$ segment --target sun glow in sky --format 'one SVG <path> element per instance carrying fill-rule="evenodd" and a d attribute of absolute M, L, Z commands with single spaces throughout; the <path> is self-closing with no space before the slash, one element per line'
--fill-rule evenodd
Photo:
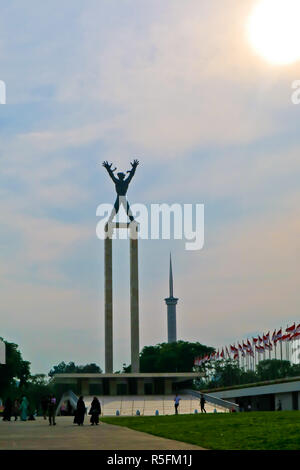
<path fill-rule="evenodd" d="M 261 0 L 254 8 L 249 20 L 248 27 L 248 33 L 251 44 L 256 51 L 270 63 L 281 65 L 285 65 L 293 63 L 300 60 L 300 0 Z"/>

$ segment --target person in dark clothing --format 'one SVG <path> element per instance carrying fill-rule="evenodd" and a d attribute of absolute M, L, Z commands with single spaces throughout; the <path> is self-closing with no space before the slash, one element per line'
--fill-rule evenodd
<path fill-rule="evenodd" d="M 277 411 L 281 411 L 282 409 L 282 407 L 281 400 L 278 401 Z"/>
<path fill-rule="evenodd" d="M 206 401 L 202 393 L 201 396 L 200 401 L 201 413 L 205 412 L 203 413 L 206 413 L 205 406 Z"/>
<path fill-rule="evenodd" d="M 12 410 L 13 404 L 10 398 L 7 398 L 7 399 L 4 406 L 3 417 L 3 421 L 11 421 Z"/>
<path fill-rule="evenodd" d="M 43 397 L 41 401 L 42 415 L 43 413 L 44 420 L 48 419 L 47 418 L 48 405 L 49 399 L 47 397 Z"/>
<path fill-rule="evenodd" d="M 77 407 L 75 412 L 74 423 L 74 424 L 83 425 L 85 413 L 86 413 L 86 409 L 84 401 L 82 396 L 80 396 L 77 403 Z"/>
<path fill-rule="evenodd" d="M 67 402 L 67 416 L 71 416 L 73 413 L 73 409 L 71 405 L 70 400 L 69 399 Z"/>
<path fill-rule="evenodd" d="M 101 413 L 101 406 L 100 401 L 95 396 L 91 404 L 91 408 L 89 413 L 91 416 L 90 420 L 91 424 L 92 425 L 96 424 L 97 426 L 99 422 L 99 416 Z"/>
<path fill-rule="evenodd" d="M 19 414 L 19 410 L 20 404 L 18 400 L 19 399 L 15 399 L 13 407 L 12 414 L 15 418 L 15 421 L 17 421 Z"/>
<path fill-rule="evenodd" d="M 55 419 L 56 405 L 56 399 L 53 394 L 49 397 L 48 404 L 48 411 L 49 421 L 49 425 L 56 425 Z"/>

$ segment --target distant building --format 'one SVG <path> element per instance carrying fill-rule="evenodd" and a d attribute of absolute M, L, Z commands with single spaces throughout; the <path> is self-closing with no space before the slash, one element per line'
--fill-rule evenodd
<path fill-rule="evenodd" d="M 220 398 L 240 405 L 243 410 L 247 410 L 249 403 L 252 411 L 274 411 L 279 409 L 279 404 L 281 410 L 300 410 L 300 377 L 289 377 L 271 381 L 267 381 L 255 384 L 241 386 L 241 388 L 228 388 L 207 390 L 204 392 L 210 394 L 217 398 Z"/>
<path fill-rule="evenodd" d="M 170 256 L 169 279 L 169 297 L 165 299 L 165 300 L 167 307 L 167 314 L 168 336 L 168 343 L 176 342 L 177 340 L 176 314 L 176 307 L 178 300 L 178 298 L 173 297 L 173 281 L 172 266 L 171 253 Z"/>

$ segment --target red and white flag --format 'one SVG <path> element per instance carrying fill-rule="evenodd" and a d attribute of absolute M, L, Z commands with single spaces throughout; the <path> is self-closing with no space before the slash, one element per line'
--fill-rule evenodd
<path fill-rule="evenodd" d="M 263 335 L 263 342 L 264 344 L 268 344 L 269 342 L 269 334 L 270 334 L 268 331 L 267 335 Z"/>
<path fill-rule="evenodd" d="M 248 350 L 248 354 L 250 354 L 253 358 L 254 356 L 254 352 L 252 348 L 249 348 Z"/>
<path fill-rule="evenodd" d="M 282 329 L 281 329 L 277 331 L 275 342 L 276 340 L 276 342 L 281 340 L 282 336 Z"/>
<path fill-rule="evenodd" d="M 281 341 L 286 341 L 290 338 L 290 334 L 285 334 L 287 335 L 283 335 L 281 338 Z"/>
<path fill-rule="evenodd" d="M 295 332 L 296 328 L 295 321 L 294 324 L 292 325 L 293 326 L 287 327 L 285 331 L 288 333 L 292 333 Z"/>
<path fill-rule="evenodd" d="M 300 330 L 298 333 L 297 331 L 291 335 L 290 334 L 290 338 L 287 340 L 289 341 L 297 339 L 299 339 L 300 335 Z"/>
<path fill-rule="evenodd" d="M 238 346 L 239 350 L 241 353 L 242 357 L 245 357 L 245 354 L 242 346 L 239 342 Z"/>

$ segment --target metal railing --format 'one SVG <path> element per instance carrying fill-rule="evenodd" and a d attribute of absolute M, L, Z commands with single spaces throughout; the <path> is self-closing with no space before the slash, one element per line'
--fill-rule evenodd
<path fill-rule="evenodd" d="M 239 406 L 235 403 L 228 401 L 222 399 L 206 393 L 202 393 L 201 391 L 198 391 L 190 389 L 186 389 L 181 391 L 181 393 L 185 393 L 193 396 L 198 398 L 200 400 L 202 394 L 207 402 L 220 407 L 223 408 L 230 410 L 234 409 L 239 412 Z"/>

